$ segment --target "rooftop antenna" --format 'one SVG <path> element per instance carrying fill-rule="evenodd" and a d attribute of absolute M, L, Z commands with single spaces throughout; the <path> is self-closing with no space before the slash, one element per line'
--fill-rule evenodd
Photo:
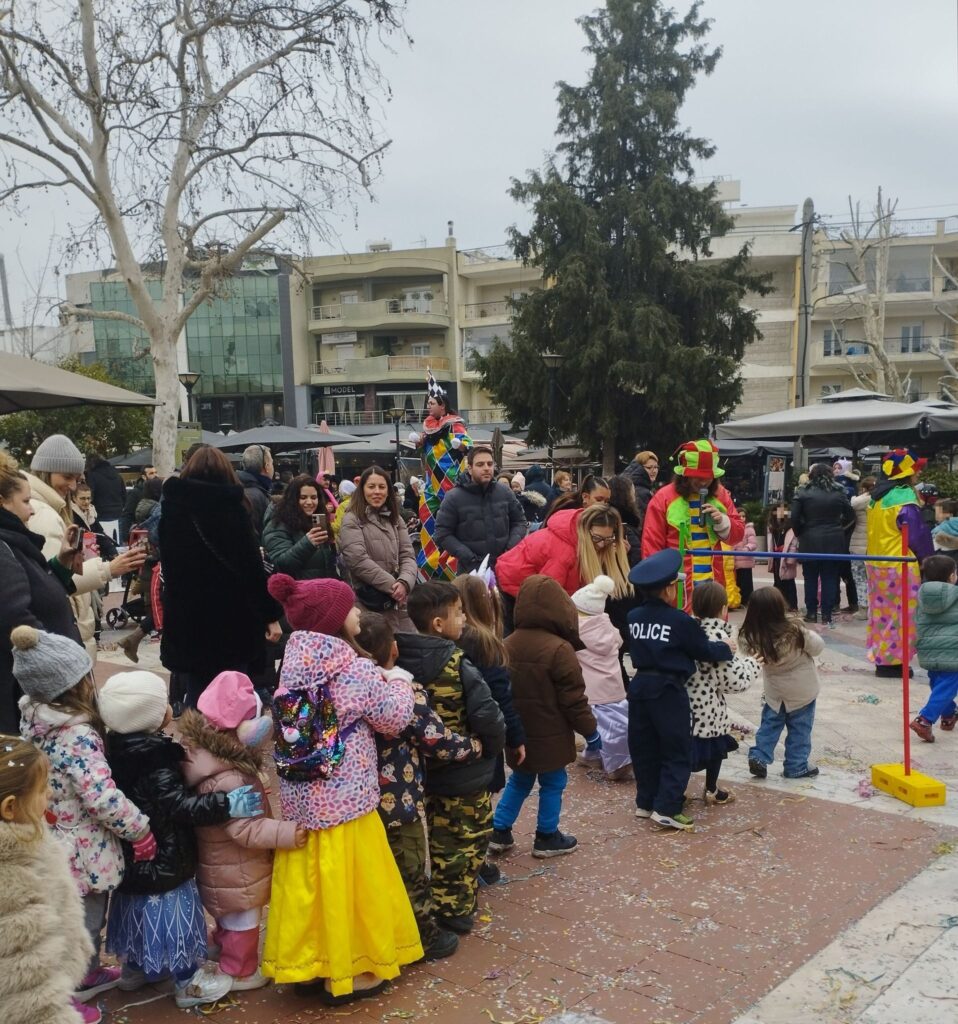
<path fill-rule="evenodd" d="M 454 224 L 453 220 L 447 220 L 447 233 L 448 237 L 453 237 L 454 233 Z"/>

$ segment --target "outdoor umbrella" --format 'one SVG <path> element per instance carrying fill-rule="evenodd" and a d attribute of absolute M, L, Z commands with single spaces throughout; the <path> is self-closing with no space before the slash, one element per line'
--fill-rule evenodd
<path fill-rule="evenodd" d="M 131 453 L 115 456 L 108 460 L 116 469 L 140 469 L 146 466 L 153 465 L 153 447 L 145 447 Z M 223 439 L 224 435 L 208 431 L 202 431 L 201 436 L 202 443 L 212 445 Z"/>
<path fill-rule="evenodd" d="M 266 426 L 253 428 L 218 439 L 214 446 L 223 450 L 241 450 L 253 444 L 259 444 L 270 448 L 273 453 L 297 451 L 356 441 L 352 435 L 316 430 L 294 428 L 285 426 Z"/>
<path fill-rule="evenodd" d="M 159 404 L 154 398 L 140 394 L 47 364 L 9 353 L 0 353 L 0 414 L 65 407 L 78 405 L 153 406 Z"/>

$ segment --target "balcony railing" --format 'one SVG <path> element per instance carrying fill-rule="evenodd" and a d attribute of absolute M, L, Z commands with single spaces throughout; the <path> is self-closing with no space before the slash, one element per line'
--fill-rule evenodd
<path fill-rule="evenodd" d="M 512 312 L 508 302 L 504 300 L 466 304 L 462 307 L 464 320 L 474 320 L 492 317 L 510 317 Z"/>
<path fill-rule="evenodd" d="M 490 408 L 470 409 L 464 409 L 460 411 L 467 424 L 480 425 L 494 423 L 506 423 L 510 422 L 505 410 L 503 407 L 488 407 Z"/>
<path fill-rule="evenodd" d="M 510 261 L 516 259 L 513 248 L 506 243 L 501 245 L 460 251 L 463 262 L 471 265 L 491 262 Z"/>
<path fill-rule="evenodd" d="M 898 336 L 884 338 L 884 350 L 888 356 L 901 356 L 918 355 L 932 352 L 934 348 L 940 346 L 943 351 L 948 352 L 953 350 L 955 342 L 952 338 L 927 336 L 902 338 Z M 823 356 L 827 358 L 849 356 L 866 356 L 869 351 L 869 347 L 859 341 L 832 341 L 823 343 Z"/>
<path fill-rule="evenodd" d="M 448 303 L 438 299 L 419 299 L 389 298 L 369 302 L 339 303 L 312 306 L 312 321 L 331 321 L 339 323 L 348 323 L 363 320 L 374 319 L 379 316 L 414 319 L 426 316 L 448 316 Z"/>
<path fill-rule="evenodd" d="M 311 371 L 313 376 L 370 372 L 423 372 L 429 368 L 434 371 L 449 371 L 449 358 L 428 356 L 369 356 L 345 359 L 341 362 L 335 362 L 319 360 L 312 363 Z"/>
<path fill-rule="evenodd" d="M 316 413 L 314 419 L 318 425 L 324 418 L 330 427 L 341 427 L 367 425 L 392 425 L 393 421 L 386 410 L 379 409 L 370 411 L 362 410 L 350 410 L 321 413 Z M 407 411 L 400 422 L 407 424 L 419 423 L 423 415 L 417 411 Z"/>

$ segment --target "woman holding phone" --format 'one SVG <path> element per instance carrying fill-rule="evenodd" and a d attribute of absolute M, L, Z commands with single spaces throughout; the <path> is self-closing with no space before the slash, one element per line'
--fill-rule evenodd
<path fill-rule="evenodd" d="M 304 474 L 293 479 L 269 516 L 262 537 L 266 557 L 275 569 L 297 580 L 337 577 L 335 549 L 331 541 L 325 498 L 315 480 Z"/>

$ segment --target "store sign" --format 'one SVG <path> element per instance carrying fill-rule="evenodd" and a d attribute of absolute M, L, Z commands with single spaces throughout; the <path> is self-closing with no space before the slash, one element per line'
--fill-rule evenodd
<path fill-rule="evenodd" d="M 365 394 L 364 386 L 344 384 L 345 385 L 333 385 L 321 386 L 319 390 L 321 395 L 326 396 L 361 396 Z"/>

